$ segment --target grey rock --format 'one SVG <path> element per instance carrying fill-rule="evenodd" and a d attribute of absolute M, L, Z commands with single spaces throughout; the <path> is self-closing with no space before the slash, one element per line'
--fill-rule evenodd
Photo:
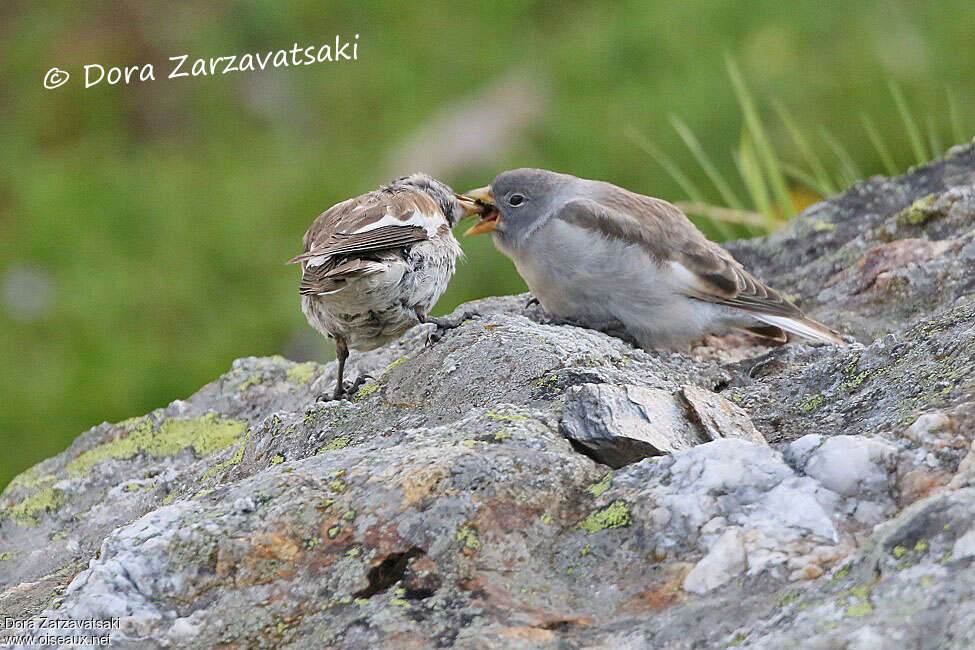
<path fill-rule="evenodd" d="M 728 437 L 739 438 L 765 444 L 765 439 L 756 429 L 744 411 L 715 393 L 696 386 L 684 385 L 677 394 L 666 390 L 633 385 L 615 386 L 608 384 L 584 384 L 568 389 L 560 428 L 561 432 L 582 451 L 598 461 L 616 469 L 645 458 L 688 448 L 701 443 Z"/>
<path fill-rule="evenodd" d="M 736 437 L 766 445 L 766 439 L 757 430 L 746 412 L 714 392 L 691 385 L 684 385 L 681 392 L 691 411 L 691 420 L 699 423 L 707 440 L 715 440 L 726 437 Z"/>
<path fill-rule="evenodd" d="M 665 390 L 629 385 L 619 387 L 606 384 L 586 384 L 570 388 L 566 396 L 566 404 L 561 423 L 562 433 L 589 452 L 593 458 L 615 468 L 649 457 L 688 448 L 701 442 L 697 431 L 686 415 L 676 396 Z"/>
<path fill-rule="evenodd" d="M 22 474 L 0 494 L 0 616 L 78 620 L 119 617 L 113 648 L 224 647 L 701 648 L 706 647 L 975 648 L 975 450 L 975 152 L 970 145 L 897 179 L 874 178 L 810 208 L 774 236 L 728 245 L 741 261 L 824 322 L 852 334 L 857 342 L 842 348 L 794 343 L 775 349 L 739 347 L 731 353 L 647 353 L 605 333 L 551 322 L 536 308 L 524 309 L 525 296 L 486 299 L 462 307 L 482 314 L 428 347 L 424 325 L 380 350 L 355 356 L 349 373 L 375 376 L 350 402 L 316 403 L 335 377 L 335 364 L 295 364 L 280 358 L 242 358 L 224 375 L 191 396 L 139 418 L 92 428 L 63 453 Z"/>
<path fill-rule="evenodd" d="M 746 568 L 746 556 L 743 536 L 739 527 L 728 527 L 709 550 L 707 555 L 698 562 L 684 579 L 683 588 L 687 591 L 698 594 L 703 594 L 713 590 L 725 584 L 733 578 L 743 573 Z"/>

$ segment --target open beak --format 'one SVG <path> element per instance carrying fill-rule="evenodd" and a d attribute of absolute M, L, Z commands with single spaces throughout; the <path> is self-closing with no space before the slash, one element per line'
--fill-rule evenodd
<path fill-rule="evenodd" d="M 490 186 L 486 186 L 465 193 L 464 198 L 474 202 L 476 209 L 471 213 L 480 215 L 480 221 L 463 233 L 466 236 L 481 234 L 491 232 L 497 227 L 500 215 L 492 196 Z"/>

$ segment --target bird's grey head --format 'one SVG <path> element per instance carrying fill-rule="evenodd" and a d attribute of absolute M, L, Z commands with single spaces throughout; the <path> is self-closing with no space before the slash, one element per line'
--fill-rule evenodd
<path fill-rule="evenodd" d="M 500 217 L 493 231 L 494 236 L 506 246 L 515 247 L 522 245 L 550 219 L 573 192 L 579 180 L 574 176 L 533 168 L 522 168 L 501 173 L 495 178 L 490 187 L 491 196 L 500 213 Z"/>
<path fill-rule="evenodd" d="M 424 173 L 418 172 L 395 180 L 391 186 L 407 186 L 419 189 L 431 197 L 436 203 L 446 217 L 451 227 L 455 226 L 460 219 L 466 215 L 463 205 L 457 200 L 456 195 L 450 187 L 438 180 Z"/>

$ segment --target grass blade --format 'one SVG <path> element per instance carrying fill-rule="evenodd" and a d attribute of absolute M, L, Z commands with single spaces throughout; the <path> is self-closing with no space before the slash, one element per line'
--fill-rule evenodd
<path fill-rule="evenodd" d="M 926 116 L 926 122 L 928 133 L 928 139 L 932 156 L 939 156 L 943 151 L 942 143 L 938 131 L 938 127 L 934 117 L 931 113 Z"/>
<path fill-rule="evenodd" d="M 703 204 L 707 203 L 701 190 L 680 168 L 675 162 L 651 142 L 637 129 L 630 124 L 625 131 L 627 137 L 654 159 L 681 188 L 691 201 Z M 734 238 L 737 234 L 725 222 L 709 220 L 719 238 L 723 240 Z"/>
<path fill-rule="evenodd" d="M 677 202 L 676 205 L 687 214 L 703 217 L 709 220 L 756 227 L 764 231 L 767 226 L 766 218 L 761 213 L 749 210 L 742 210 L 694 202 Z"/>
<path fill-rule="evenodd" d="M 765 222 L 763 229 L 768 232 L 774 229 L 773 225 L 776 219 L 768 189 L 749 134 L 744 129 L 738 151 L 734 159 L 756 211 L 763 215 Z"/>
<path fill-rule="evenodd" d="M 782 171 L 771 147 L 753 100 L 735 61 L 730 55 L 725 55 L 726 66 L 740 106 L 743 112 L 750 136 L 753 140 L 753 146 L 754 152 L 761 161 L 767 175 L 767 180 L 781 212 L 787 219 L 795 215 Z"/>
<path fill-rule="evenodd" d="M 632 126 L 627 128 L 626 135 L 638 146 L 654 159 L 681 188 L 688 197 L 694 202 L 707 203 L 700 189 L 672 160 L 637 130 Z"/>
<path fill-rule="evenodd" d="M 863 177 L 863 176 L 853 159 L 845 148 L 832 134 L 829 130 L 824 127 L 820 127 L 821 135 L 823 139 L 840 162 L 841 168 L 841 177 L 844 181 L 844 185 L 850 185 Z"/>
<path fill-rule="evenodd" d="M 891 155 L 874 123 L 870 117 L 865 114 L 861 114 L 861 119 L 868 136 L 878 154 L 886 172 L 890 176 L 894 176 L 898 174 L 898 170 Z"/>
<path fill-rule="evenodd" d="M 687 125 L 675 116 L 671 116 L 670 120 L 673 127 L 682 139 L 710 180 L 716 188 L 727 206 L 739 211 L 744 210 L 744 205 L 712 163 L 695 135 Z"/>
<path fill-rule="evenodd" d="M 830 196 L 836 192 L 830 189 L 833 186 L 831 178 L 829 187 L 825 187 L 820 184 L 818 179 L 808 172 L 799 167 L 783 162 L 781 164 L 784 173 L 802 185 L 820 195 L 821 197 Z"/>
<path fill-rule="evenodd" d="M 928 161 L 930 157 L 925 148 L 918 125 L 910 111 L 901 89 L 892 79 L 889 83 L 890 91 L 894 99 L 895 104 L 909 138 L 911 146 L 917 163 L 922 164 Z"/>
<path fill-rule="evenodd" d="M 775 100 L 773 107 L 779 118 L 785 126 L 790 136 L 816 180 L 815 184 L 805 182 L 808 186 L 814 188 L 823 196 L 827 196 L 837 193 L 837 189 L 833 184 L 822 162 L 784 105 Z"/>
<path fill-rule="evenodd" d="M 955 97 L 950 87 L 946 88 L 948 104 L 949 117 L 952 133 L 953 144 L 961 144 L 969 139 L 965 134 L 962 124 L 961 117 Z"/>

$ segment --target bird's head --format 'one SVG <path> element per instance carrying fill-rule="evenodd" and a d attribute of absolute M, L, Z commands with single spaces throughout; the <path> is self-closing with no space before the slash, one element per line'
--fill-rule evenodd
<path fill-rule="evenodd" d="M 450 226 L 454 226 L 463 218 L 477 214 L 481 214 L 485 209 L 474 201 L 465 197 L 457 195 L 449 186 L 427 174 L 419 172 L 394 180 L 392 187 L 403 186 L 416 188 L 422 191 L 432 198 L 446 217 Z"/>
<path fill-rule="evenodd" d="M 517 247 L 524 244 L 538 229 L 542 227 L 571 193 L 573 185 L 578 179 L 572 176 L 540 169 L 522 168 L 501 173 L 494 180 L 491 185 L 467 192 L 464 196 L 479 202 L 488 209 L 483 211 L 480 221 L 463 234 L 470 235 L 491 232 L 496 240 L 508 247 Z"/>

